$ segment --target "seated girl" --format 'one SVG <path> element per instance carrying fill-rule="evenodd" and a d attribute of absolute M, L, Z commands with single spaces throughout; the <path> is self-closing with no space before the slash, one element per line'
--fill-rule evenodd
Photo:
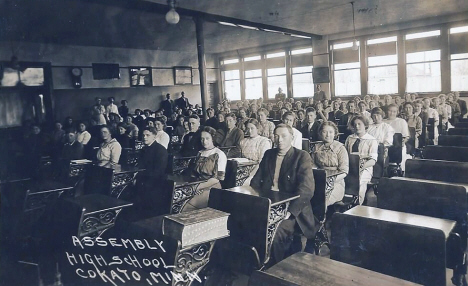
<path fill-rule="evenodd" d="M 351 119 L 350 124 L 354 133 L 346 138 L 345 147 L 349 154 L 358 154 L 360 157 L 359 193 L 359 204 L 363 204 L 367 189 L 367 185 L 373 177 L 373 167 L 377 161 L 378 151 L 378 142 L 376 138 L 367 133 L 367 129 L 369 128 L 369 124 L 366 118 L 360 115 L 357 115 Z"/>
<path fill-rule="evenodd" d="M 224 180 L 225 176 L 227 160 L 225 153 L 215 146 L 213 139 L 217 131 L 211 127 L 204 126 L 206 127 L 201 128 L 201 142 L 203 149 L 199 151 L 194 161 L 193 161 L 185 172 L 187 174 L 194 180 L 206 180 L 198 186 L 197 190 L 207 190 L 190 200 L 185 209 L 186 210 L 196 208 L 202 208 L 207 206 L 209 194 L 209 190 L 212 188 L 221 188 L 220 181 Z"/>
<path fill-rule="evenodd" d="M 406 145 L 407 145 L 410 154 L 413 154 L 414 149 L 419 147 L 419 138 L 422 134 L 422 127 L 423 129 L 422 119 L 418 116 L 414 114 L 414 107 L 412 102 L 406 102 L 404 105 L 404 112 L 405 116 L 404 119 L 405 119 L 407 123 L 409 128 L 414 128 L 415 130 L 415 134 L 410 133 L 410 137 Z M 421 103 L 415 103 L 419 105 L 419 110 L 422 107 Z"/>
<path fill-rule="evenodd" d="M 349 159 L 347 151 L 343 144 L 335 140 L 338 134 L 338 128 L 333 122 L 327 121 L 322 124 L 319 128 L 319 134 L 322 142 L 315 144 L 311 154 L 313 165 L 318 168 L 326 170 L 327 179 L 326 198 L 326 205 L 329 206 L 343 199 L 345 190 L 345 182 L 344 180 L 349 170 Z M 334 180 L 334 182 L 329 183 L 329 180 Z"/>
<path fill-rule="evenodd" d="M 258 134 L 258 128 L 261 128 L 258 120 L 252 118 L 248 120 L 245 124 L 245 129 L 249 137 L 247 137 L 241 140 L 240 145 L 242 157 L 259 163 L 262 159 L 265 151 L 272 148 L 272 143 L 269 139 Z M 250 181 L 257 171 L 259 165 L 255 165 L 257 166 L 251 171 L 249 176 L 244 183 L 244 185 L 250 185 Z"/>
<path fill-rule="evenodd" d="M 399 133 L 402 134 L 403 140 L 402 145 L 403 143 L 402 154 L 402 158 L 401 167 L 404 172 L 405 168 L 405 163 L 407 159 L 406 144 L 410 136 L 407 122 L 403 119 L 402 118 L 398 118 L 397 115 L 399 111 L 399 107 L 395 104 L 390 104 L 387 111 L 388 117 L 385 121 L 385 123 L 389 124 L 393 129 L 395 133 Z"/>
<path fill-rule="evenodd" d="M 381 143 L 386 147 L 390 147 L 393 143 L 393 136 L 395 132 L 391 126 L 383 121 L 385 115 L 382 109 L 377 107 L 372 110 L 371 115 L 372 119 L 374 123 L 370 125 L 367 132 L 372 136 L 377 139 L 379 143 Z"/>
<path fill-rule="evenodd" d="M 118 163 L 121 155 L 122 148 L 118 141 L 114 138 L 112 136 L 110 129 L 106 126 L 102 126 L 100 129 L 101 138 L 103 142 L 101 143 L 97 153 L 97 158 L 99 165 L 114 165 Z"/>

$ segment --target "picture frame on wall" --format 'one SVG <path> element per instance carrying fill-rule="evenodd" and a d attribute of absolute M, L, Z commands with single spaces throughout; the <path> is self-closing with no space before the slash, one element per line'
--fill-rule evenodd
<path fill-rule="evenodd" d="M 192 71 L 192 67 L 174 67 L 174 84 L 177 85 L 189 85 L 193 84 L 193 78 Z"/>
<path fill-rule="evenodd" d="M 147 86 L 152 86 L 152 71 L 151 67 L 129 67 L 130 82 L 130 86 L 132 87 Z"/>

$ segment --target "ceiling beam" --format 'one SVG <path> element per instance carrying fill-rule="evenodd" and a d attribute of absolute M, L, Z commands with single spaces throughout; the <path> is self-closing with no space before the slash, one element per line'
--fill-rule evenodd
<path fill-rule="evenodd" d="M 200 18 L 206 21 L 219 24 L 220 22 L 232 24 L 241 28 L 243 26 L 255 28 L 254 30 L 269 32 L 274 32 L 290 36 L 301 38 L 305 37 L 318 40 L 322 39 L 322 35 L 315 34 L 266 24 L 230 17 L 219 15 L 211 14 L 199 11 L 177 7 L 176 10 L 181 16 Z M 125 9 L 129 9 L 161 14 L 165 15 L 169 11 L 169 6 L 164 4 L 140 0 L 69 0 L 72 1 L 78 1 L 119 7 Z"/>

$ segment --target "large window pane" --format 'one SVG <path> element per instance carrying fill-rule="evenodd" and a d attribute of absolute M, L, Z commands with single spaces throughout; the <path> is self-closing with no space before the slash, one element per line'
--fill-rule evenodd
<path fill-rule="evenodd" d="M 313 82 L 312 73 L 302 73 L 300 74 L 294 74 L 292 75 L 293 87 L 293 93 L 294 97 L 310 97 L 314 95 L 314 87 Z"/>
<path fill-rule="evenodd" d="M 398 92 L 398 70 L 396 65 L 392 66 L 376 67 L 370 67 L 368 70 L 368 93 L 373 94 L 390 94 Z"/>
<path fill-rule="evenodd" d="M 275 96 L 278 92 L 278 88 L 280 88 L 284 91 L 283 92 L 287 90 L 286 76 L 284 75 L 282 76 L 269 76 L 268 79 L 268 98 L 275 98 Z"/>
<path fill-rule="evenodd" d="M 429 51 L 425 51 L 421 52 L 409 53 L 406 55 L 407 59 L 407 63 L 412 63 L 430 61 L 439 61 L 440 59 L 440 50 L 433 50 Z"/>
<path fill-rule="evenodd" d="M 272 68 L 267 70 L 267 76 L 271 76 L 284 75 L 286 74 L 286 68 L 284 67 L 280 67 L 282 68 Z"/>
<path fill-rule="evenodd" d="M 225 81 L 225 85 L 224 83 L 226 95 L 227 99 L 232 100 L 239 100 L 241 99 L 240 80 L 232 80 L 228 81 Z"/>
<path fill-rule="evenodd" d="M 224 83 L 224 91 L 226 94 L 227 99 L 232 100 L 241 100 L 240 83 L 240 74 L 239 70 L 230 70 L 228 71 L 223 71 Z"/>
<path fill-rule="evenodd" d="M 262 71 L 261 69 L 257 69 L 255 70 L 249 70 L 245 71 L 245 77 L 248 78 L 258 77 L 262 77 Z"/>
<path fill-rule="evenodd" d="M 397 64 L 397 55 L 387 55 L 385 56 L 380 56 L 368 57 L 368 65 L 369 67 L 374 66 L 388 65 Z"/>
<path fill-rule="evenodd" d="M 407 85 L 406 92 L 437 92 L 441 91 L 441 79 L 440 62 L 429 62 L 427 63 L 407 64 Z"/>
<path fill-rule="evenodd" d="M 350 69 L 348 70 L 339 70 L 334 72 L 335 80 L 335 95 L 338 96 L 361 95 L 360 69 Z"/>
<path fill-rule="evenodd" d="M 451 89 L 454 91 L 468 91 L 468 57 L 467 59 L 459 60 L 452 60 L 451 63 Z"/>
<path fill-rule="evenodd" d="M 257 99 L 263 97 L 263 91 L 262 78 L 254 78 L 250 79 L 246 79 L 245 82 L 246 89 L 245 93 L 246 99 Z"/>
<path fill-rule="evenodd" d="M 298 67 L 292 68 L 292 72 L 293 74 L 302 73 L 312 73 L 312 68 L 314 67 L 310 66 L 306 66 L 302 67 Z"/>
<path fill-rule="evenodd" d="M 227 80 L 240 79 L 240 77 L 239 70 L 228 70 L 230 71 L 225 71 L 223 72 L 224 76 L 224 80 Z"/>

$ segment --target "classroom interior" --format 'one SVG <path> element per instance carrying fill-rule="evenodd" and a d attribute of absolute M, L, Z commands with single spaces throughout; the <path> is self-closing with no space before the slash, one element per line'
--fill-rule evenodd
<path fill-rule="evenodd" d="M 328 195 L 336 179 L 325 167 L 307 170 L 314 180 L 309 206 L 313 211 L 317 234 L 312 239 L 295 229 L 290 253 L 277 262 L 272 247 L 279 226 L 290 217 L 291 207 L 300 196 L 249 187 L 261 161 L 231 155 L 240 146 L 226 143 L 229 131 L 217 142 L 220 125 L 219 113 L 246 126 L 251 114 L 266 113 L 269 122 L 286 129 L 285 118 L 293 112 L 294 130 L 302 131 L 301 149 L 312 156 L 322 138 L 306 137 L 297 121 L 300 109 L 306 117 L 311 107 L 316 117 L 317 94 L 324 94 L 322 107 L 330 115 L 319 122 L 334 121 L 336 142 L 348 148 L 347 137 L 354 134 L 351 115 L 340 121 L 333 103 L 343 103 L 343 113 L 353 115 L 346 103 L 355 102 L 357 116 L 359 102 L 365 102 L 371 125 L 374 114 L 364 96 L 386 111 L 395 103 L 400 117 L 404 118 L 405 104 L 425 106 L 423 100 L 443 97 L 460 108 L 468 104 L 468 0 L 357 0 L 353 1 L 329 0 L 268 1 L 264 0 L 60 0 L 22 1 L 0 0 L 0 285 L 208 285 L 271 285 L 466 285 L 468 226 L 468 113 L 456 114 L 452 105 L 449 119 L 440 113 L 422 123 L 420 130 L 409 128 L 412 146 L 403 133 L 393 132 L 390 145 L 380 144 L 371 176 L 366 184 L 364 204 L 360 199 L 364 159 L 349 151 L 343 198 L 328 206 Z M 134 137 L 123 146 L 118 164 L 101 166 L 95 162 L 102 147 L 102 125 L 94 122 L 96 98 L 102 99 L 103 107 L 111 97 L 119 107 L 124 100 L 128 115 L 138 127 Z M 190 119 L 194 114 L 200 126 L 210 126 L 210 107 L 214 112 L 212 140 L 226 159 L 222 178 L 207 189 L 200 188 L 213 178 L 187 178 L 185 171 L 198 161 L 197 151 L 187 156 L 184 136 L 191 134 Z M 66 126 L 71 117 L 75 136 L 82 122 L 93 137 L 81 158 L 60 158 L 52 134 L 43 154 L 33 153 L 28 135 L 36 125 L 42 133 L 55 134 L 56 123 Z M 168 138 L 165 148 L 150 164 L 164 166 L 164 176 L 150 177 L 142 162 L 149 146 L 141 136 L 151 129 L 143 118 L 161 123 Z M 167 116 L 163 104 L 168 94 L 173 103 Z M 279 147 L 273 130 L 270 134 L 270 147 Z M 127 120 L 125 114 L 114 127 L 117 131 Z M 176 133 L 180 113 L 182 120 L 180 137 Z M 138 126 L 136 109 L 145 114 Z M 151 189 L 154 193 L 142 195 L 140 189 Z M 207 201 L 195 208 L 197 197 Z M 308 239 L 315 247 L 307 252 Z M 67 144 L 63 134 L 60 148 Z M 111 125 L 109 113 L 104 118 Z"/>

